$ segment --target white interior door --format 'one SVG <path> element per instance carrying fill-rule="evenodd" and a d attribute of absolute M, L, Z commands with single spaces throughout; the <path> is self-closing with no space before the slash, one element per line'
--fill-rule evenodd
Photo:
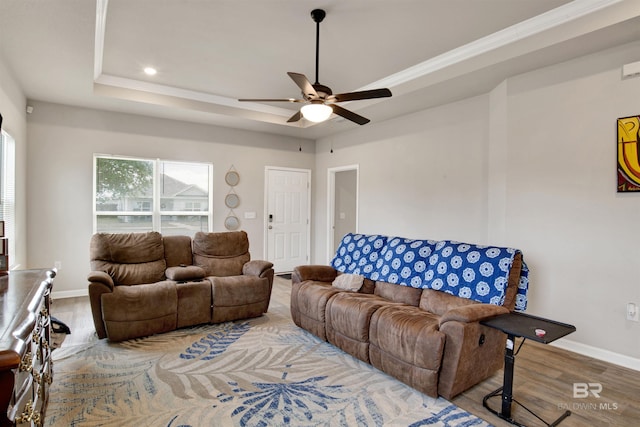
<path fill-rule="evenodd" d="M 266 172 L 266 233 L 267 259 L 274 264 L 275 273 L 289 272 L 299 265 L 305 265 L 309 263 L 310 242 L 310 221 L 309 217 L 310 207 L 310 171 L 295 169 L 278 169 L 267 167 Z"/>

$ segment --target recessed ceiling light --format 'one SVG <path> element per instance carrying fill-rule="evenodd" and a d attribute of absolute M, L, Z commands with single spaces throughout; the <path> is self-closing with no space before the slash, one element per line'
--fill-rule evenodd
<path fill-rule="evenodd" d="M 157 74 L 157 70 L 155 68 L 151 67 L 145 67 L 144 70 L 145 74 L 152 76 Z"/>

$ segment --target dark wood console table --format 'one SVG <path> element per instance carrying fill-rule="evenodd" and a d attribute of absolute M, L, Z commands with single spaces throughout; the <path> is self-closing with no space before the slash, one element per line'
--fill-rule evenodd
<path fill-rule="evenodd" d="M 512 424 L 522 427 L 527 427 L 513 419 L 511 415 L 512 401 L 521 406 L 549 427 L 555 426 L 571 414 L 567 409 L 558 419 L 551 423 L 547 422 L 513 398 L 513 380 L 515 356 L 526 339 L 530 339 L 545 344 L 552 342 L 575 331 L 575 326 L 517 312 L 511 312 L 481 322 L 481 324 L 497 329 L 507 334 L 505 353 L 504 373 L 503 386 L 485 396 L 483 400 L 483 406 L 496 415 Z M 500 395 L 502 398 L 501 411 L 494 410 L 487 403 L 489 399 Z M 514 354 L 515 338 L 521 337 L 522 341 Z"/>
<path fill-rule="evenodd" d="M 55 270 L 30 270 L 12 271 L 0 278 L 0 426 L 12 426 L 16 425 L 33 426 L 43 425 L 49 389 L 53 375 L 50 343 L 50 293 L 55 275 Z"/>

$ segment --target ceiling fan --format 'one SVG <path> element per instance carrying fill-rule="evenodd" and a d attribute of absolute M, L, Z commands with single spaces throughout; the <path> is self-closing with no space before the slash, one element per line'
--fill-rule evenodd
<path fill-rule="evenodd" d="M 286 102 L 307 103 L 286 122 L 297 122 L 303 117 L 314 122 L 321 122 L 327 120 L 332 112 L 358 124 L 363 125 L 370 122 L 370 120 L 338 105 L 339 102 L 391 97 L 393 93 L 388 89 L 375 89 L 338 94 L 334 95 L 329 87 L 319 83 L 318 78 L 319 46 L 319 31 L 320 25 L 327 13 L 321 9 L 315 9 L 311 12 L 311 16 L 316 25 L 316 59 L 315 70 L 316 76 L 315 83 L 311 84 L 304 74 L 292 72 L 287 73 L 290 77 L 302 91 L 302 99 L 289 98 L 277 99 L 238 99 L 244 102 Z"/>

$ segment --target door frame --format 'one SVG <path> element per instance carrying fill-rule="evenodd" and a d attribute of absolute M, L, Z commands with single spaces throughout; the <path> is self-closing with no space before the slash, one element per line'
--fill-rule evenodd
<path fill-rule="evenodd" d="M 334 256 L 334 242 L 335 214 L 335 181 L 336 173 L 355 170 L 356 174 L 356 233 L 359 229 L 359 164 L 354 164 L 342 166 L 327 168 L 327 179 L 328 177 L 327 191 L 327 245 L 326 249 L 327 253 L 327 258 L 326 263 L 329 264 Z"/>
<path fill-rule="evenodd" d="M 312 192 L 311 169 L 294 168 L 273 166 L 265 166 L 264 184 L 263 223 L 263 249 L 264 259 L 268 259 L 269 236 L 268 229 L 268 209 L 269 187 L 269 171 L 276 170 L 292 172 L 302 172 L 307 174 L 308 190 L 307 210 L 308 216 L 306 231 L 307 251 L 307 260 L 310 264 L 311 256 L 311 223 L 312 217 L 311 206 Z"/>

